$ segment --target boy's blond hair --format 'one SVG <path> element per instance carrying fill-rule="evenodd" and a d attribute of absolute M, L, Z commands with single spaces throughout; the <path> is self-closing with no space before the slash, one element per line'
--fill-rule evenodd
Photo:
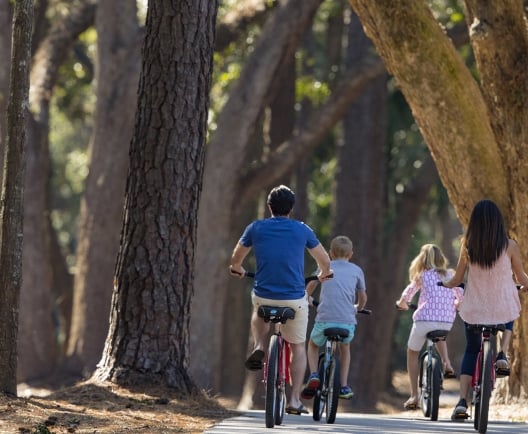
<path fill-rule="evenodd" d="M 353 244 L 351 240 L 346 236 L 336 236 L 331 242 L 330 247 L 330 251 L 334 258 L 346 258 L 351 256 L 353 252 Z"/>

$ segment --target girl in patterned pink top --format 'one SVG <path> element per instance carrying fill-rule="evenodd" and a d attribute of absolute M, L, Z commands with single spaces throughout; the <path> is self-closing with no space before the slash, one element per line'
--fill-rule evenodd
<path fill-rule="evenodd" d="M 519 315 L 521 306 L 513 275 L 522 286 L 520 290 L 525 290 L 528 285 L 528 277 L 523 268 L 519 247 L 515 241 L 509 239 L 501 212 L 495 203 L 490 200 L 481 200 L 475 206 L 471 214 L 467 229 L 462 242 L 459 258 L 455 274 L 451 279 L 443 281 L 443 285 L 450 287 L 461 283 L 467 270 L 467 283 L 463 301 L 459 309 L 460 317 L 464 320 L 466 333 L 466 347 L 462 363 L 460 379 L 460 399 L 454 410 L 452 419 L 467 415 L 467 398 L 481 342 L 481 335 L 473 332 L 467 326 L 471 324 L 511 324 Z M 496 367 L 505 370 L 509 367 L 505 354 L 501 351 L 497 356 Z"/>
<path fill-rule="evenodd" d="M 413 325 L 408 339 L 407 358 L 407 367 L 412 396 L 404 403 L 404 408 L 409 410 L 417 408 L 418 398 L 418 360 L 419 354 L 426 340 L 427 333 L 434 330 L 450 330 L 456 317 L 456 306 L 460 303 L 463 293 L 462 287 L 450 288 L 438 286 L 437 282 L 451 277 L 453 271 L 447 272 L 447 260 L 439 247 L 433 244 L 425 244 L 411 263 L 409 270 L 410 283 L 403 291 L 400 298 L 396 303 L 399 308 L 405 310 L 409 308 L 408 304 L 419 291 L 418 307 L 413 315 Z M 454 377 L 454 372 L 449 359 L 446 341 L 439 341 L 436 345 L 442 359 L 446 376 Z"/>

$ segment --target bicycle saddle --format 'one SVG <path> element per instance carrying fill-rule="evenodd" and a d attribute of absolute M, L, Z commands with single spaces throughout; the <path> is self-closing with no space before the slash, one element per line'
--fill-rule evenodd
<path fill-rule="evenodd" d="M 324 329 L 324 335 L 328 337 L 336 337 L 345 338 L 349 336 L 349 331 L 346 329 L 335 327 L 331 327 L 333 328 L 328 328 Z"/>
<path fill-rule="evenodd" d="M 295 319 L 295 310 L 289 307 L 263 306 L 259 306 L 258 311 L 258 316 L 264 319 L 265 322 L 270 322 L 276 323 L 280 322 L 284 324 L 288 319 Z"/>

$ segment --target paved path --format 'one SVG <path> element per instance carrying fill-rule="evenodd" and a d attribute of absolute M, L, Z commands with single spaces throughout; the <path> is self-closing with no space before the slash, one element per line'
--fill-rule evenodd
<path fill-rule="evenodd" d="M 241 416 L 225 420 L 217 425 L 205 431 L 204 434 L 281 434 L 292 433 L 296 434 L 305 433 L 325 434 L 334 433 L 351 433 L 404 434 L 445 433 L 475 433 L 472 420 L 460 423 L 455 423 L 446 418 L 433 422 L 422 417 L 421 413 L 417 412 L 407 413 L 403 416 L 353 413 L 338 413 L 335 424 L 325 424 L 324 419 L 319 422 L 314 421 L 311 415 L 295 416 L 286 414 L 282 425 L 269 429 L 265 427 L 264 412 L 260 410 L 250 411 Z M 528 424 L 516 422 L 496 421 L 489 421 L 487 434 L 528 434 Z"/>

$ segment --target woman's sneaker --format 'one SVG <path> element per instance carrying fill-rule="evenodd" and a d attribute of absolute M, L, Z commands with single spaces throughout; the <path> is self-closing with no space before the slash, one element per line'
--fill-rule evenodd
<path fill-rule="evenodd" d="M 511 375 L 510 374 L 510 369 L 508 360 L 504 353 L 505 352 L 500 351 L 496 357 L 495 366 L 496 373 L 498 377 L 502 377 Z"/>
<path fill-rule="evenodd" d="M 342 386 L 340 390 L 339 398 L 344 399 L 350 399 L 354 394 L 350 387 L 348 386 Z"/>
<path fill-rule="evenodd" d="M 455 408 L 452 414 L 451 418 L 453 421 L 458 420 L 464 420 L 468 418 L 467 409 L 467 403 L 465 399 L 460 399 Z"/>

